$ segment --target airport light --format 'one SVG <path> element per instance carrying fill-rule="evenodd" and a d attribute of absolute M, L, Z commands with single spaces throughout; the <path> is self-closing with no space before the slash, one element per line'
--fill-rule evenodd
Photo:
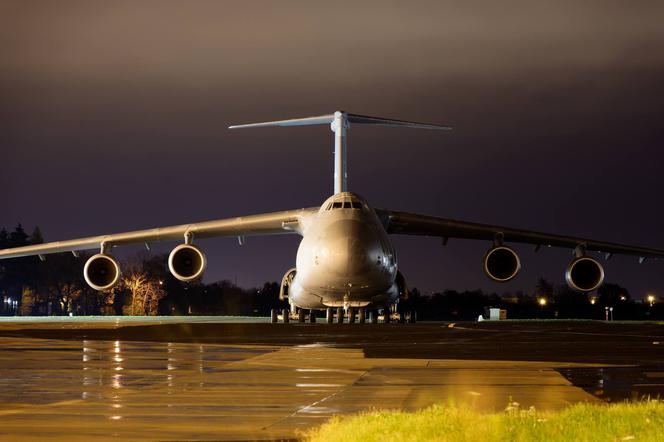
<path fill-rule="evenodd" d="M 625 295 L 621 295 L 620 298 L 621 301 L 626 301 L 626 299 L 627 299 Z"/>
<path fill-rule="evenodd" d="M 543 307 L 547 305 L 547 299 L 543 297 L 542 297 L 538 299 L 538 302 L 541 307 Z"/>
<path fill-rule="evenodd" d="M 653 294 L 649 294 L 648 296 L 647 294 L 647 300 L 650 306 L 652 307 L 655 302 L 656 298 Z"/>
<path fill-rule="evenodd" d="M 590 303 L 591 305 L 595 305 L 597 301 L 597 298 L 595 297 L 591 297 L 590 299 Z"/>

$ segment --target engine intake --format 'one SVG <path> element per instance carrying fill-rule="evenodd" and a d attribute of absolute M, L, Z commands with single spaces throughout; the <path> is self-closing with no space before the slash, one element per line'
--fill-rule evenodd
<path fill-rule="evenodd" d="M 88 285 L 94 289 L 101 291 L 109 289 L 116 285 L 119 281 L 121 273 L 119 264 L 115 258 L 109 255 L 103 254 L 96 254 L 89 258 L 85 264 L 84 269 L 84 278 Z"/>
<path fill-rule="evenodd" d="M 598 261 L 589 257 L 582 256 L 575 259 L 568 265 L 565 275 L 566 282 L 570 288 L 583 292 L 588 292 L 594 290 L 601 285 L 604 279 L 604 269 Z"/>
<path fill-rule="evenodd" d="M 193 281 L 201 277 L 206 267 L 206 258 L 203 252 L 196 246 L 188 244 L 181 244 L 173 249 L 170 254 L 168 260 L 168 267 L 173 276 L 179 280 L 185 282 Z"/>
<path fill-rule="evenodd" d="M 497 246 L 488 250 L 483 259 L 483 265 L 484 273 L 492 280 L 498 282 L 506 282 L 511 280 L 516 276 L 519 271 L 521 266 L 519 257 L 515 251 L 509 247 L 505 246 Z"/>

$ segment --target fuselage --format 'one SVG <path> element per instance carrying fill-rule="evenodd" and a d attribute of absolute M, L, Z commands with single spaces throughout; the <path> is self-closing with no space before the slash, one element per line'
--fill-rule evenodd
<path fill-rule="evenodd" d="M 395 251 L 381 222 L 374 211 L 364 199 L 353 193 L 343 192 L 334 195 L 326 200 L 318 211 L 306 223 L 301 233 L 303 237 L 298 249 L 296 263 L 297 272 L 289 288 L 289 302 L 294 306 L 311 309 L 321 309 L 329 307 L 365 307 L 369 306 L 384 307 L 396 301 L 399 291 L 396 283 L 397 263 Z"/>

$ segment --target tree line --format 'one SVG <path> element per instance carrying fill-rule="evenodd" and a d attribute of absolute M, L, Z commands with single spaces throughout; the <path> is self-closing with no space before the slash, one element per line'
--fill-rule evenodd
<path fill-rule="evenodd" d="M 261 287 L 245 289 L 225 280 L 208 284 L 198 283 L 182 283 L 172 276 L 167 267 L 167 255 L 138 255 L 123 262 L 120 282 L 112 289 L 100 292 L 89 287 L 83 278 L 83 264 L 92 255 L 84 253 L 77 257 L 70 253 L 48 255 L 44 263 L 37 256 L 0 260 L 0 314 L 29 316 L 34 315 L 225 315 L 269 316 L 271 308 L 284 308 L 278 299 L 279 285 L 275 282 L 267 282 Z M 0 249 L 43 243 L 43 238 L 39 228 L 35 228 L 32 234 L 28 235 L 20 224 L 9 234 L 5 228 L 0 229 Z"/>
<path fill-rule="evenodd" d="M 82 253 L 77 257 L 70 253 L 48 255 L 44 264 L 37 256 L 0 260 L 0 315 L 220 315 L 269 316 L 271 309 L 288 307 L 286 303 L 278 300 L 279 288 L 278 282 L 265 282 L 262 287 L 242 288 L 226 280 L 210 283 L 182 283 L 172 276 L 167 267 L 167 255 L 139 254 L 125 261 L 119 284 L 111 290 L 100 292 L 90 289 L 83 277 L 83 265 L 90 255 Z M 555 285 L 540 277 L 530 293 L 486 293 L 480 290 L 468 291 L 447 290 L 424 295 L 416 288 L 410 290 L 409 300 L 403 301 L 408 309 L 415 308 L 421 320 L 476 320 L 479 315 L 488 315 L 487 308 L 492 307 L 508 310 L 508 318 L 570 318 L 603 319 L 607 308 L 613 308 L 613 319 L 664 319 L 664 304 L 658 303 L 653 305 L 633 300 L 628 290 L 618 284 L 604 283 L 596 293 L 588 294 L 576 292 L 563 285 Z M 42 233 L 37 226 L 29 236 L 19 223 L 12 232 L 0 228 L 0 249 L 43 243 Z"/>

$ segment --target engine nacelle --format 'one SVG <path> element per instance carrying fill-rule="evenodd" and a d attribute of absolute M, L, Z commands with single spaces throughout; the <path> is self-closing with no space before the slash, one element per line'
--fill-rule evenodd
<path fill-rule="evenodd" d="M 115 258 L 106 254 L 96 254 L 89 258 L 85 264 L 83 273 L 85 280 L 89 286 L 96 290 L 102 291 L 114 287 L 119 281 L 121 273 L 119 264 Z"/>
<path fill-rule="evenodd" d="M 488 250 L 484 256 L 483 261 L 483 269 L 485 274 L 492 280 L 496 282 L 506 282 L 512 280 L 518 273 L 521 267 L 519 256 L 514 250 L 506 246 L 495 246 Z"/>
<path fill-rule="evenodd" d="M 201 277 L 206 267 L 206 258 L 204 253 L 196 246 L 189 244 L 181 244 L 174 248 L 171 252 L 168 259 L 168 266 L 172 275 L 179 280 L 185 282 L 193 281 Z"/>
<path fill-rule="evenodd" d="M 565 275 L 566 282 L 570 288 L 583 292 L 589 292 L 594 290 L 600 286 L 604 279 L 604 269 L 598 261 L 590 257 L 582 256 L 574 259 L 568 266 Z"/>

